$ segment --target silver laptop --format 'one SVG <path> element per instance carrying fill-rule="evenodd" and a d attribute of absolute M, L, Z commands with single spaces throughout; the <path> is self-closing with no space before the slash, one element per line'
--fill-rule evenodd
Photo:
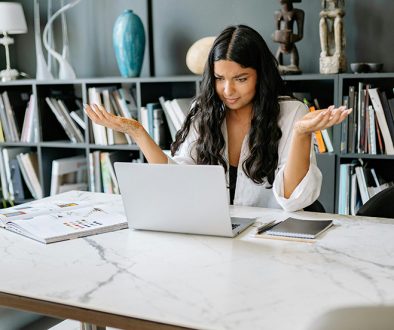
<path fill-rule="evenodd" d="M 224 170 L 222 166 L 204 165 L 186 165 L 150 164 L 115 162 L 115 170 L 128 222 L 130 228 L 137 229 L 183 233 L 233 237 L 237 235 L 249 226 L 254 223 L 255 219 L 245 218 L 230 218 L 228 196 Z"/>

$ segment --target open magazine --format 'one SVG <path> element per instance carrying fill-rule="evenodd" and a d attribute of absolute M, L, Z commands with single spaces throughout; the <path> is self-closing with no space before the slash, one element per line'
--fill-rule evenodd
<path fill-rule="evenodd" d="M 117 195 L 80 191 L 69 192 L 0 210 L 0 226 L 6 229 L 38 241 L 44 243 L 49 243 L 97 234 L 121 229 L 129 227 L 124 212 L 121 197 Z"/>

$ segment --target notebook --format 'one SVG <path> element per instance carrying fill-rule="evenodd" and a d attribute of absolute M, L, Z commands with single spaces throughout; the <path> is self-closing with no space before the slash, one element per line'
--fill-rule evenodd
<path fill-rule="evenodd" d="M 114 162 L 115 170 L 128 222 L 130 228 L 148 230 L 232 237 L 237 235 L 249 226 L 254 223 L 255 219 L 245 218 L 231 218 L 229 211 L 229 198 L 223 166 L 215 165 L 186 165 L 150 164 Z"/>
<path fill-rule="evenodd" d="M 306 220 L 291 218 L 291 217 L 277 224 L 263 233 L 267 235 L 282 236 L 300 238 L 313 239 L 332 226 L 333 222 L 332 220 Z"/>

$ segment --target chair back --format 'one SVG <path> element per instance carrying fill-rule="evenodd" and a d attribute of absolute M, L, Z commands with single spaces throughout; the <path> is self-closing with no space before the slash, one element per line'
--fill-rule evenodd
<path fill-rule="evenodd" d="M 315 212 L 325 213 L 326 212 L 324 206 L 317 200 L 310 205 L 304 208 L 304 211 Z"/>
<path fill-rule="evenodd" d="M 379 217 L 390 218 L 394 218 L 394 186 L 391 186 L 380 192 L 375 195 L 371 198 L 358 210 L 357 215 L 360 216 Z"/>

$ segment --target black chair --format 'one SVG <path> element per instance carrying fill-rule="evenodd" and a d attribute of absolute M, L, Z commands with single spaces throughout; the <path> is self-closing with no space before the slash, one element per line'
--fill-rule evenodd
<path fill-rule="evenodd" d="M 315 212 L 325 213 L 326 212 L 324 207 L 317 199 L 316 201 L 312 203 L 312 204 L 308 206 L 303 209 L 304 211 Z"/>
<path fill-rule="evenodd" d="M 358 210 L 357 215 L 360 216 L 379 217 L 390 218 L 394 218 L 394 185 L 378 193 L 371 198 Z"/>

